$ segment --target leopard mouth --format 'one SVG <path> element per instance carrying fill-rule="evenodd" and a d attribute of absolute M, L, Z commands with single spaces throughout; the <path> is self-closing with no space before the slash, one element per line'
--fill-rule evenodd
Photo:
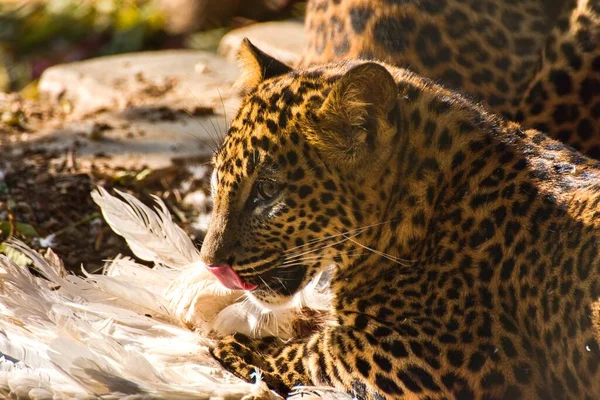
<path fill-rule="evenodd" d="M 274 296 L 287 297 L 292 296 L 298 291 L 302 289 L 302 284 L 306 275 L 306 266 L 302 265 L 296 265 L 292 268 L 285 267 L 281 268 L 278 258 L 256 265 L 239 267 L 234 267 L 228 263 L 209 265 L 206 267 L 219 281 L 225 287 L 232 290 L 242 290 L 250 292 L 259 297 L 268 296 Z"/>
<path fill-rule="evenodd" d="M 251 277 L 251 280 L 258 284 L 255 294 L 259 297 L 261 292 L 269 296 L 273 295 L 287 298 L 293 295 L 302 289 L 306 274 L 306 266 L 302 265 L 297 265 L 292 268 L 283 268 L 276 266 Z"/>
<path fill-rule="evenodd" d="M 234 270 L 231 265 L 227 264 L 222 264 L 218 265 L 211 265 L 206 267 L 220 282 L 224 286 L 229 289 L 234 290 L 240 290 L 251 291 L 257 288 L 258 285 L 244 281 Z"/>

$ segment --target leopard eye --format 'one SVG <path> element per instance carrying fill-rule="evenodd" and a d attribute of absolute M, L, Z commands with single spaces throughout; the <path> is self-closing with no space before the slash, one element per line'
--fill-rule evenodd
<path fill-rule="evenodd" d="M 257 183 L 256 188 L 256 195 L 258 199 L 262 201 L 266 201 L 270 200 L 276 196 L 279 192 L 280 188 L 276 181 L 270 180 L 262 180 Z"/>

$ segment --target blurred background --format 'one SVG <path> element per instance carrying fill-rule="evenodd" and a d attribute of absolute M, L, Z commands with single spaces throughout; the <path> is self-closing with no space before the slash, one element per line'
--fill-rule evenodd
<path fill-rule="evenodd" d="M 303 17 L 305 2 L 296 0 L 32 0 L 27 1 L 9 0 L 0 0 L 0 92 L 23 91 L 24 96 L 35 97 L 35 83 L 44 70 L 55 64 L 81 60 L 93 57 L 146 50 L 189 48 L 215 51 L 221 37 L 232 29 L 261 21 Z"/>
<path fill-rule="evenodd" d="M 123 239 L 110 230 L 89 195 L 97 185 L 130 193 L 152 207 L 156 195 L 165 203 L 177 223 L 199 244 L 203 238 L 212 205 L 210 197 L 210 156 L 226 132 L 228 120 L 235 115 L 240 99 L 233 83 L 239 74 L 234 58 L 243 37 L 252 36 L 263 46 L 299 53 L 303 47 L 303 21 L 305 1 L 291 0 L 0 0 L 0 251 L 22 265 L 30 265 L 30 260 L 5 245 L 6 240 L 15 238 L 42 252 L 52 249 L 64 261 L 66 268 L 80 274 L 82 266 L 90 272 L 101 271 L 105 261 L 119 254 L 132 255 Z"/>

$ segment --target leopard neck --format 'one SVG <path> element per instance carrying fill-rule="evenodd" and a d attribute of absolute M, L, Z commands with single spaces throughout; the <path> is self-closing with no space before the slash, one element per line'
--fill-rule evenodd
<path fill-rule="evenodd" d="M 502 121 L 457 95 L 440 88 L 434 88 L 430 83 L 415 79 L 399 83 L 400 97 L 400 116 L 398 148 L 391 163 L 395 169 L 386 183 L 386 191 L 390 194 L 380 221 L 394 221 L 390 232 L 379 236 L 376 247 L 380 251 L 400 258 L 411 259 L 422 252 L 426 237 L 432 229 L 431 225 L 435 215 L 440 214 L 445 203 L 451 199 L 460 200 L 460 192 L 470 185 L 473 177 L 495 164 L 490 160 L 497 155 L 494 148 L 502 143 L 497 139 Z"/>

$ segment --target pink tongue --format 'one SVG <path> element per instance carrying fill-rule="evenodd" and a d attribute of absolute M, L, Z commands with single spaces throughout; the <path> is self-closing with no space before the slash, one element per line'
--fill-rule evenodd
<path fill-rule="evenodd" d="M 226 264 L 222 264 L 220 265 L 215 265 L 207 266 L 208 270 L 215 275 L 220 282 L 229 289 L 236 290 L 252 290 L 258 286 L 254 284 L 245 283 L 241 278 L 233 269 L 230 265 Z"/>

